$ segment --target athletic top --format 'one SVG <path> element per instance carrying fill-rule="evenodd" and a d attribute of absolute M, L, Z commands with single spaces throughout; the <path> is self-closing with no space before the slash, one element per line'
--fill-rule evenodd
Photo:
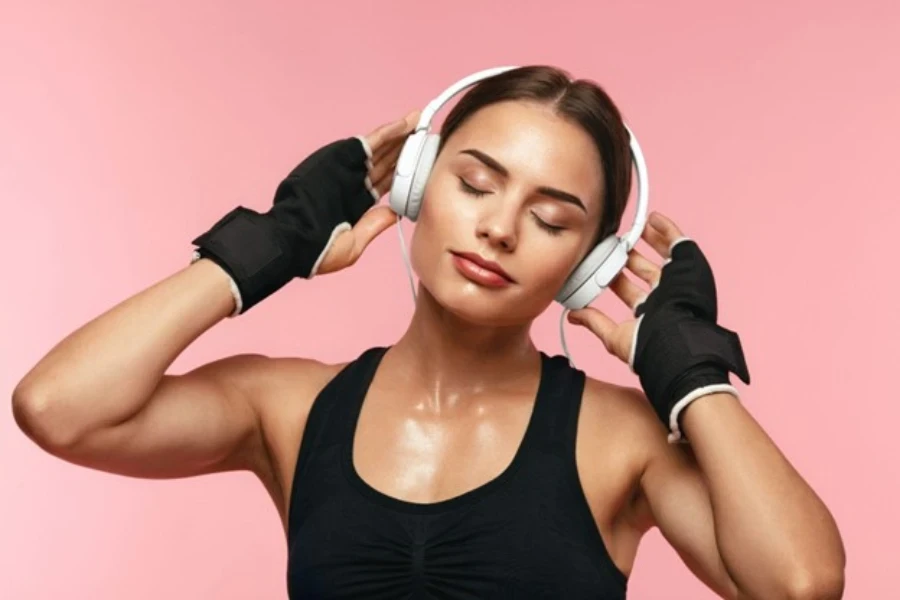
<path fill-rule="evenodd" d="M 575 451 L 576 429 L 585 378 L 584 373 L 570 366 L 565 357 L 541 355 L 541 379 L 526 433 L 510 464 L 499 476 L 472 490 L 435 503 L 412 503 L 383 494 L 363 481 L 353 466 L 352 443 L 362 404 L 386 347 L 369 348 L 342 369 L 322 390 L 311 407 L 299 451 L 288 517 L 288 590 L 291 600 L 314 598 L 483 600 L 496 598 L 624 600 L 628 580 L 612 561 L 593 518 L 578 477 Z"/>

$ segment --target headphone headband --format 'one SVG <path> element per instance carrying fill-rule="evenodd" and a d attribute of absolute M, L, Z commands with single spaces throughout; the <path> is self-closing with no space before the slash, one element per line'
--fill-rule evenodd
<path fill-rule="evenodd" d="M 483 80 L 518 67 L 512 66 L 504 66 L 482 70 L 464 77 L 447 88 L 438 96 L 428 103 L 421 113 L 419 121 L 415 130 L 420 130 L 430 127 L 431 123 L 435 115 L 446 103 L 463 90 Z"/>
<path fill-rule="evenodd" d="M 637 203 L 633 225 L 622 238 L 627 251 L 632 250 L 637 243 L 645 227 L 648 216 L 648 194 L 649 196 L 647 169 L 645 159 L 638 140 L 626 123 L 624 125 L 629 134 L 629 141 L 633 164 L 637 175 L 636 182 L 637 189 L 636 198 Z"/>
<path fill-rule="evenodd" d="M 648 179 L 645 158 L 637 139 L 627 124 L 624 124 L 630 139 L 630 152 L 637 176 L 636 183 L 637 187 L 635 219 L 633 225 L 621 239 L 627 252 L 632 250 L 639 240 L 647 221 L 648 215 Z M 416 127 L 416 131 L 430 128 L 432 120 L 438 111 L 455 96 L 465 89 L 483 80 L 516 68 L 516 66 L 501 66 L 478 71 L 459 80 L 448 87 L 438 96 L 428 103 L 421 113 L 419 121 Z"/>

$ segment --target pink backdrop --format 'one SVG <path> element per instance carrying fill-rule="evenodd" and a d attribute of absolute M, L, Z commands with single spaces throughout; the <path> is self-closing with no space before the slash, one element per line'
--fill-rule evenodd
<path fill-rule="evenodd" d="M 709 253 L 720 287 L 722 322 L 742 334 L 755 383 L 744 391 L 746 403 L 835 513 L 849 551 L 847 599 L 895 598 L 900 440 L 898 394 L 883 375 L 897 372 L 897 139 L 900 134 L 900 6 L 891 1 L 727 3 L 717 2 L 584 2 L 325 2 L 14 2 L 6 0 L 0 10 L 0 189 L 3 205 L 0 391 L 8 397 L 19 378 L 62 336 L 117 302 L 186 265 L 191 239 L 237 203 L 265 209 L 280 178 L 308 151 L 337 136 L 359 133 L 423 104 L 455 78 L 484 67 L 510 63 L 553 63 L 602 83 L 617 100 L 645 148 L 652 178 L 651 204 L 676 219 Z M 45 454 L 17 431 L 8 408 L 0 413 L 0 597 L 14 599 L 285 598 L 285 547 L 277 515 L 262 487 L 250 475 L 230 474 L 175 481 L 138 481 L 75 467 Z M 296 282 L 248 315 L 213 328 L 177 360 L 175 372 L 236 352 L 313 355 L 329 361 L 349 358 L 366 345 L 391 342 L 402 330 L 413 307 L 394 231 L 377 240 L 357 268 L 307 284 Z M 655 532 L 643 543 L 630 585 L 632 598 L 711 599 Z M 575 360 L 592 375 L 634 384 L 631 374 L 584 331 L 568 328 Z M 537 324 L 537 342 L 549 352 L 559 352 L 556 307 Z M 611 295 L 598 305 L 624 315 Z"/>

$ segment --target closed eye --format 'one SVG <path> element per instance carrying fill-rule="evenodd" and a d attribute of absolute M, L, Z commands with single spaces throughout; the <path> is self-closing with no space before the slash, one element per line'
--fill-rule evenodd
<path fill-rule="evenodd" d="M 544 221 L 533 212 L 532 211 L 532 216 L 540 228 L 545 229 L 545 230 L 552 235 L 558 235 L 566 228 L 550 224 Z"/>
<path fill-rule="evenodd" d="M 481 197 L 489 193 L 488 191 L 478 189 L 474 187 L 467 182 L 461 177 L 458 177 L 460 184 L 460 188 L 463 192 L 477 197 Z"/>
<path fill-rule="evenodd" d="M 536 213 L 532 212 L 531 215 L 538 226 L 552 235 L 559 235 L 567 228 L 550 224 L 538 217 Z M 490 192 L 476 188 L 467 182 L 462 177 L 458 177 L 460 188 L 464 193 L 477 197 L 481 197 L 490 193 Z"/>

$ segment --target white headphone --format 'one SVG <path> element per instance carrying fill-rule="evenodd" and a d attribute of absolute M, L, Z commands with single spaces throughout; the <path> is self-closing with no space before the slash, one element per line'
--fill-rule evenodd
<path fill-rule="evenodd" d="M 556 296 L 556 300 L 569 310 L 584 308 L 600 295 L 625 266 L 628 254 L 640 238 L 648 216 L 648 186 L 646 166 L 642 152 L 634 135 L 626 125 L 630 138 L 630 146 L 633 162 L 637 175 L 637 205 L 634 223 L 625 236 L 611 235 L 604 239 L 586 256 L 572 273 Z M 461 91 L 485 79 L 518 67 L 508 66 L 488 69 L 474 73 L 454 83 L 426 106 L 413 133 L 407 138 L 399 156 L 390 191 L 389 205 L 397 215 L 415 221 L 418 217 L 426 185 L 438 152 L 440 141 L 440 134 L 430 132 L 431 122 L 440 108 Z"/>

